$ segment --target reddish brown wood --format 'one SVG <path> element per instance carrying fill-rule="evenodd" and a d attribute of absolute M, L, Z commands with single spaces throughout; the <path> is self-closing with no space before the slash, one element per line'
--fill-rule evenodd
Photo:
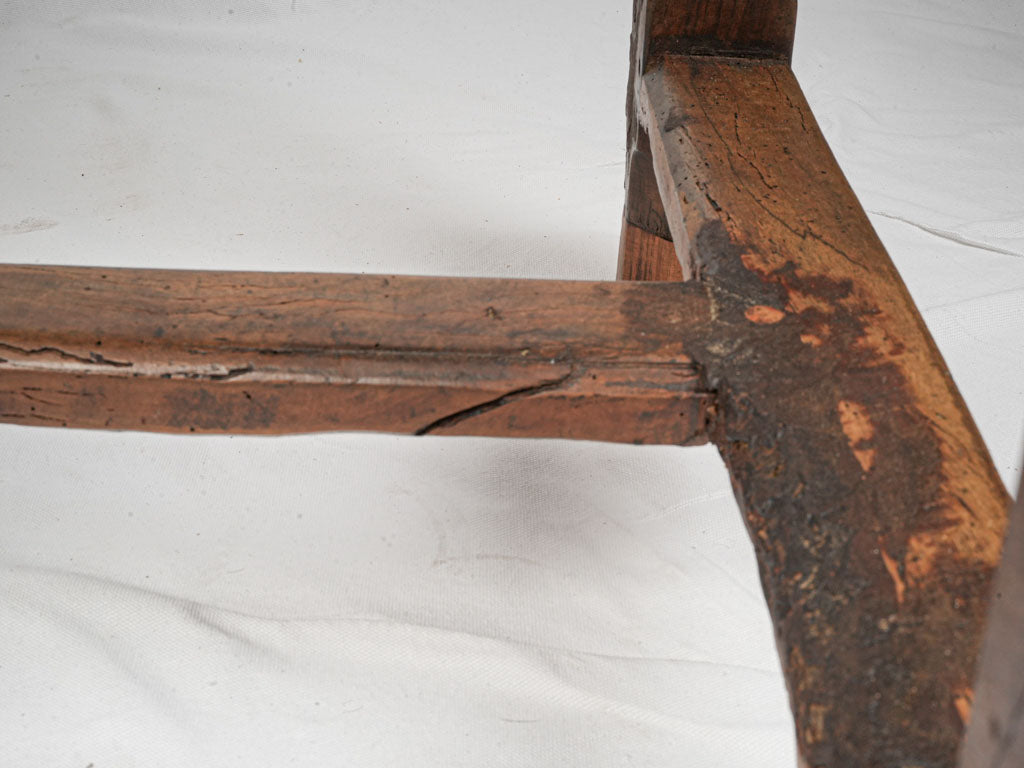
<path fill-rule="evenodd" d="M 975 686 L 975 701 L 960 763 L 961 768 L 1016 768 L 1024 765 L 1024 477 L 1022 477 L 1017 503 L 1011 516 L 1000 566 L 995 580 L 979 671 Z"/>
<path fill-rule="evenodd" d="M 645 13 L 645 6 L 642 0 L 635 0 L 633 32 L 631 36 L 630 73 L 627 91 L 627 147 L 625 187 L 626 191 L 617 277 L 626 280 L 682 280 L 684 276 L 671 244 L 671 236 L 654 174 L 647 132 L 638 121 L 634 105 L 635 79 L 643 67 L 645 46 L 642 37 L 643 25 L 637 23 L 640 14 Z"/>
<path fill-rule="evenodd" d="M 631 40 L 629 84 L 627 90 L 627 154 L 626 197 L 620 246 L 618 278 L 628 280 L 670 280 L 691 279 L 687 263 L 680 264 L 671 245 L 672 235 L 657 187 L 647 131 L 639 119 L 634 99 L 637 80 L 646 70 L 650 56 L 668 52 L 695 55 L 721 55 L 788 61 L 791 55 L 796 17 L 796 1 L 791 0 L 634 0 L 634 22 Z"/>
<path fill-rule="evenodd" d="M 712 436 L 724 457 L 756 548 L 794 710 L 801 761 L 815 768 L 887 766 L 953 766 L 962 739 L 991 578 L 999 558 L 1008 499 L 979 435 L 906 289 L 832 156 L 786 61 L 662 54 L 639 82 L 638 113 L 649 120 L 652 155 L 673 239 L 685 271 L 701 277 L 711 293 L 715 335 L 691 346 L 718 398 Z"/>
<path fill-rule="evenodd" d="M 973 674 L 1006 522 L 1007 497 L 975 428 L 910 297 L 826 145 L 789 67 L 796 4 L 791 0 L 638 0 L 631 57 L 627 191 L 619 275 L 630 280 L 700 278 L 700 283 L 575 283 L 364 276 L 0 267 L 0 420 L 30 424 L 210 432 L 281 432 L 361 428 L 413 433 L 557 437 L 687 444 L 712 435 L 726 462 L 754 543 L 794 709 L 801 764 L 810 768 L 946 768 L 954 765 L 971 711 Z M 998 597 L 965 766 L 1006 766 L 1018 763 L 1021 677 L 1000 673 L 1005 658 L 1020 658 L 1019 604 Z M 996 593 L 1021 593 L 1017 530 Z"/>
<path fill-rule="evenodd" d="M 634 13 L 642 51 L 641 60 L 664 53 L 738 57 L 789 62 L 791 57 L 797 13 L 797 0 L 634 0 Z"/>
<path fill-rule="evenodd" d="M 683 281 L 683 274 L 672 241 L 664 239 L 630 223 L 624 217 L 622 225 L 617 276 L 618 280 L 647 281 Z"/>
<path fill-rule="evenodd" d="M 0 266 L 0 420 L 20 424 L 189 432 L 283 433 L 328 430 L 369 430 L 410 433 L 574 438 L 623 442 L 685 444 L 703 441 L 709 398 L 683 345 L 683 328 L 702 329 L 708 321 L 708 301 L 696 286 L 447 278 L 209 272 L 18 266 Z"/>

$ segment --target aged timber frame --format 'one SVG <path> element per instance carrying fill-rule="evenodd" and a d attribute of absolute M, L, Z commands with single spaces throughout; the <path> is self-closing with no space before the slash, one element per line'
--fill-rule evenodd
<path fill-rule="evenodd" d="M 203 272 L 26 266 L 0 266 L 0 420 L 19 424 L 192 432 L 276 433 L 355 429 L 424 434 L 553 437 L 685 445 L 713 440 L 722 453 L 752 537 L 790 691 L 801 763 L 807 767 L 878 766 L 933 768 L 955 765 L 973 704 L 972 686 L 994 571 L 999 563 L 1009 501 L 980 437 L 906 289 L 827 146 L 789 66 L 796 12 L 795 0 L 636 0 L 628 104 L 627 193 L 617 283 L 372 276 Z"/>

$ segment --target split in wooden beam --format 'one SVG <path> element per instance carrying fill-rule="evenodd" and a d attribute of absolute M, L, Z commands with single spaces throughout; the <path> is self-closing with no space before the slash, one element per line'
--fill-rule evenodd
<path fill-rule="evenodd" d="M 692 47 L 695 9 L 717 7 L 723 20 L 755 5 L 742 2 L 668 3 L 638 2 L 636 40 L 651 39 L 656 18 L 677 20 L 662 44 L 635 51 L 633 110 L 663 203 L 661 210 L 683 275 L 699 280 L 710 292 L 716 322 L 713 336 L 690 348 L 716 395 L 718 414 L 710 433 L 723 455 L 754 543 L 794 711 L 801 764 L 810 768 L 953 767 L 962 741 L 993 571 L 999 561 L 1008 501 L 983 442 L 897 272 L 827 146 L 788 64 L 788 47 L 733 46 L 740 38 L 726 37 L 719 52 Z M 625 277 L 666 274 L 665 264 L 649 262 L 653 248 L 635 248 L 621 257 Z M 796 3 L 765 3 L 761 8 L 791 6 Z M 656 228 L 643 236 L 662 237 Z"/>
<path fill-rule="evenodd" d="M 689 444 L 703 442 L 710 401 L 683 340 L 703 333 L 711 317 L 704 290 L 695 285 L 308 274 L 247 273 L 20 266 L 0 266 L 0 421 L 22 424 L 183 432 L 281 433 L 338 430 L 367 430 L 420 434 L 569 438 L 635 443 Z"/>

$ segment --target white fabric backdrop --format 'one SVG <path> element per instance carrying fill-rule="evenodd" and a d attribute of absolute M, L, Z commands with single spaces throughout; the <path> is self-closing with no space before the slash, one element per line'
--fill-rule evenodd
<path fill-rule="evenodd" d="M 327 435 L 283 438 L 177 437 L 0 426 L 0 764 L 13 768 L 165 766 L 793 766 L 792 724 L 752 553 L 721 464 L 712 449 L 641 448 L 583 443 Z M 0 261 L 128 266 L 389 272 L 613 279 L 622 195 L 629 0 L 485 3 L 142 0 L 44 3 L 17 0 L 0 4 Z M 1024 392 L 1024 9 L 1017 1 L 987 2 L 802 0 L 794 66 L 834 150 L 913 292 L 1009 486 L 1020 472 Z"/>

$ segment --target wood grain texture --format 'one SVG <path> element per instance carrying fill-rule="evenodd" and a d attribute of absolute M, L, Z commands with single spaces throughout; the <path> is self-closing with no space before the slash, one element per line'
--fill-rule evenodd
<path fill-rule="evenodd" d="M 633 0 L 633 22 L 630 44 L 630 65 L 626 104 L 628 152 L 638 149 L 649 154 L 641 134 L 646 129 L 637 120 L 638 111 L 635 101 L 639 80 L 648 70 L 650 59 L 664 54 L 727 56 L 790 62 L 795 33 L 797 10 L 797 0 Z"/>
<path fill-rule="evenodd" d="M 617 274 L 618 280 L 649 281 L 682 281 L 684 277 L 672 241 L 664 239 L 630 223 L 624 217 L 622 225 Z"/>
<path fill-rule="evenodd" d="M 960 764 L 961 768 L 1014 768 L 1024 765 L 1024 477 L 1022 477 L 1016 505 L 1010 519 L 1001 562 L 994 585 L 978 675 L 975 686 L 975 700 Z"/>
<path fill-rule="evenodd" d="M 630 62 L 626 104 L 627 130 L 627 144 L 624 211 L 617 275 L 618 279 L 651 279 L 639 277 L 646 275 L 672 276 L 665 279 L 681 279 L 683 275 L 674 256 L 674 249 L 665 246 L 671 243 L 671 235 L 655 177 L 647 132 L 639 123 L 635 107 L 635 91 L 637 79 L 643 72 L 646 59 L 645 26 L 638 21 L 646 15 L 646 0 L 634 0 L 634 21 L 630 44 Z"/>
<path fill-rule="evenodd" d="M 953 766 L 963 734 L 992 575 L 1000 555 L 1008 499 L 980 437 L 904 285 L 830 152 L 787 63 L 701 56 L 663 55 L 644 74 L 637 112 L 648 121 L 654 165 L 674 243 L 685 271 L 698 276 L 711 292 L 716 326 L 713 336 L 691 346 L 717 396 L 718 415 L 711 432 L 724 457 L 756 548 L 794 710 L 801 761 L 815 768 Z"/>
<path fill-rule="evenodd" d="M 630 148 L 627 152 L 625 198 L 617 273 L 617 280 L 678 280 L 689 279 L 693 276 L 685 272 L 675 254 L 667 219 L 658 188 L 646 131 L 632 124 L 629 129 Z"/>
<path fill-rule="evenodd" d="M 687 264 L 680 265 L 665 242 L 672 240 L 671 232 L 658 190 L 646 127 L 638 120 L 635 97 L 637 83 L 646 71 L 650 57 L 665 53 L 730 56 L 789 61 L 795 32 L 796 1 L 790 0 L 634 0 L 634 20 L 630 49 L 630 65 L 626 107 L 627 125 L 626 197 L 619 260 L 618 279 L 651 279 L 664 280 L 691 279 Z"/>
<path fill-rule="evenodd" d="M 704 328 L 709 319 L 707 299 L 696 286 L 480 279 L 0 266 L 0 420 L 20 424 L 188 432 L 286 433 L 331 430 L 372 430 L 398 433 L 572 438 L 637 443 L 687 444 L 702 441 L 710 400 L 685 349 L 683 327 Z"/>
<path fill-rule="evenodd" d="M 645 57 L 665 53 L 771 59 L 788 62 L 791 58 L 797 11 L 797 0 L 634 0 L 637 28 L 641 31 Z"/>

